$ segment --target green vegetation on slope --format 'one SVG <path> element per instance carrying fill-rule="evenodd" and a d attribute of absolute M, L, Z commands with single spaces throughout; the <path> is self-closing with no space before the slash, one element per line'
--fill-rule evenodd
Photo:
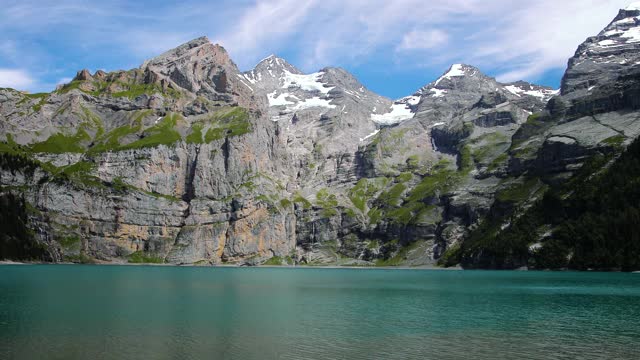
<path fill-rule="evenodd" d="M 610 158 L 600 155 L 594 157 L 566 184 L 549 190 L 527 210 L 518 216 L 500 217 L 490 217 L 463 243 L 459 252 L 453 255 L 466 266 L 485 268 L 512 268 L 527 265 L 531 267 L 543 269 L 549 268 L 554 269 L 568 268 L 582 270 L 590 269 L 631 271 L 640 269 L 640 205 L 640 139 L 638 139 L 609 167 L 602 170 Z M 529 196 L 534 179 L 530 179 L 522 185 L 498 194 L 498 201 L 521 202 Z M 539 244 L 530 251 L 530 245 Z M 456 262 L 448 258 L 449 265 Z M 500 226 L 506 222 L 509 226 Z"/>
<path fill-rule="evenodd" d="M 180 140 L 181 140 L 181 135 L 174 129 L 178 121 L 183 120 L 179 114 L 174 113 L 170 113 L 159 121 L 157 124 L 149 128 L 144 131 L 144 137 L 138 140 L 128 144 L 120 146 L 117 150 L 123 150 L 136 149 L 150 147 L 156 147 L 160 145 L 170 145 Z"/>
<path fill-rule="evenodd" d="M 90 141 L 91 139 L 83 127 L 80 127 L 75 135 L 67 135 L 60 133 L 55 134 L 49 137 L 47 140 L 31 145 L 31 151 L 38 153 L 83 153 L 85 150 L 81 143 L 84 141 Z"/>
<path fill-rule="evenodd" d="M 203 124 L 199 123 L 194 123 L 191 128 L 191 132 L 186 138 L 186 142 L 190 144 L 200 144 L 204 143 L 202 129 L 203 131 Z"/>
<path fill-rule="evenodd" d="M 89 153 L 98 153 L 108 151 L 115 151 L 121 148 L 120 139 L 126 136 L 140 132 L 142 129 L 142 120 L 151 114 L 153 110 L 144 110 L 136 113 L 130 124 L 121 126 L 112 130 L 105 135 L 96 138 L 96 143 L 93 147 L 89 149 Z"/>
<path fill-rule="evenodd" d="M 291 256 L 282 257 L 278 256 L 273 256 L 273 257 L 264 262 L 262 265 L 272 266 L 293 265 L 294 265 L 294 261 L 291 257 Z"/>
<path fill-rule="evenodd" d="M 460 181 L 460 174 L 449 168 L 447 161 L 442 161 L 435 165 L 430 175 L 424 177 L 418 185 L 411 190 L 408 199 L 410 201 L 418 201 L 427 198 L 436 196 L 447 192 Z M 461 163 L 468 165 L 466 159 Z"/>
<path fill-rule="evenodd" d="M 164 259 L 160 257 L 152 256 L 149 255 L 142 251 L 138 251 L 133 253 L 128 256 L 128 262 L 131 263 L 136 263 L 140 264 L 144 263 L 153 264 L 160 264 L 164 263 Z"/>
<path fill-rule="evenodd" d="M 116 97 L 126 97 L 130 99 L 134 99 L 140 96 L 145 94 L 150 95 L 156 93 L 162 94 L 177 98 L 180 95 L 178 91 L 171 89 L 162 90 L 162 87 L 156 84 L 138 84 L 134 83 L 128 84 L 120 82 L 120 85 L 126 88 L 126 90 L 111 93 L 111 96 Z"/>
<path fill-rule="evenodd" d="M 111 81 L 93 80 L 74 80 L 62 87 L 58 92 L 63 94 L 76 89 L 93 96 L 97 96 L 108 95 L 114 97 L 126 97 L 132 100 L 142 95 L 147 95 L 160 94 L 172 98 L 180 98 L 180 92 L 171 88 L 164 88 L 158 84 L 154 83 L 150 84 L 140 83 L 135 80 L 136 76 L 135 72 L 140 70 L 132 70 L 125 73 L 124 78 L 130 78 L 127 80 L 115 80 Z"/>
<path fill-rule="evenodd" d="M 32 94 L 23 94 L 24 96 L 25 97 L 16 104 L 19 105 L 33 99 L 39 99 L 39 101 L 33 105 L 31 107 L 34 112 L 38 112 L 46 102 L 47 99 L 49 95 L 49 93 L 36 93 Z"/>
<path fill-rule="evenodd" d="M 470 152 L 463 152 L 460 169 L 456 171 L 447 160 L 443 160 L 433 166 L 429 174 L 423 177 L 418 181 L 413 173 L 409 172 L 401 173 L 393 178 L 362 179 L 349 191 L 348 195 L 355 207 L 364 213 L 368 206 L 370 206 L 367 215 L 371 224 L 376 224 L 384 220 L 392 224 L 403 226 L 425 221 L 432 222 L 434 218 L 433 214 L 434 206 L 430 205 L 434 199 L 445 194 L 461 181 L 472 166 L 472 162 Z"/>
<path fill-rule="evenodd" d="M 325 218 L 329 218 L 337 215 L 338 213 L 336 209 L 338 205 L 337 198 L 335 194 L 330 194 L 327 189 L 322 189 L 317 192 L 316 197 L 316 202 L 318 206 L 322 208 L 321 215 Z"/>
<path fill-rule="evenodd" d="M 368 202 L 369 202 L 375 199 L 374 196 L 389 183 L 389 179 L 383 177 L 381 178 L 368 179 L 366 178 L 360 179 L 356 185 L 349 191 L 348 195 L 350 199 L 356 208 L 363 212 L 366 210 Z"/>
<path fill-rule="evenodd" d="M 312 205 L 310 201 L 309 201 L 303 196 L 299 193 L 296 193 L 293 198 L 293 203 L 298 204 L 300 204 L 304 209 L 308 209 L 312 208 Z"/>
<path fill-rule="evenodd" d="M 211 127 L 207 131 L 205 135 L 205 142 L 209 143 L 216 140 L 222 139 L 226 137 L 230 137 L 242 135 L 251 132 L 251 125 L 249 121 L 249 114 L 247 110 L 241 107 L 234 107 L 224 111 L 217 112 L 210 120 Z"/>

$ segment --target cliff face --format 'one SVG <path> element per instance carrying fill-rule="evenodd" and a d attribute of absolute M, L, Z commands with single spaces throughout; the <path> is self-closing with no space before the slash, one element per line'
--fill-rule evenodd
<path fill-rule="evenodd" d="M 0 144 L 2 224 L 16 224 L 3 236 L 0 257 L 56 261 L 163 262 L 178 264 L 265 263 L 274 264 L 413 265 L 462 263 L 466 267 L 512 268 L 537 265 L 530 261 L 548 242 L 557 224 L 540 221 L 530 230 L 531 236 L 512 249 L 500 234 L 509 232 L 549 191 L 562 192 L 569 179 L 584 175 L 579 170 L 596 156 L 614 159 L 640 132 L 638 116 L 638 51 L 635 32 L 640 10 L 622 10 L 609 27 L 580 46 L 563 79 L 561 92 L 523 82 L 502 84 L 471 66 L 456 63 L 438 79 L 410 96 L 393 101 L 371 92 L 343 69 L 328 68 L 306 75 L 276 55 L 266 58 L 250 71 L 241 74 L 224 49 L 201 37 L 146 62 L 138 69 L 108 73 L 80 71 L 74 80 L 49 94 L 28 94 L 0 88 L 0 125 L 4 142 Z"/>
<path fill-rule="evenodd" d="M 6 139 L 3 149 L 8 162 L 20 159 L 29 164 L 29 171 L 18 165 L 4 167 L 0 179 L 4 191 L 19 191 L 29 205 L 32 236 L 48 249 L 48 259 L 56 261 L 92 258 L 108 261 L 165 261 L 175 263 L 219 262 L 256 257 L 288 256 L 295 245 L 295 219 L 292 205 L 280 201 L 288 196 L 279 181 L 286 169 L 287 155 L 275 124 L 266 118 L 267 110 L 262 99 L 257 99 L 236 79 L 239 72 L 224 50 L 205 39 L 197 39 L 144 63 L 141 68 L 124 72 L 91 74 L 82 70 L 71 83 L 50 94 L 25 95 L 12 90 L 2 90 L 2 113 Z"/>

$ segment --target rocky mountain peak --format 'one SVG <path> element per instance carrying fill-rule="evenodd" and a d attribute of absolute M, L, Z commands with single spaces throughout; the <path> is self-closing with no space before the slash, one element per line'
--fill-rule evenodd
<path fill-rule="evenodd" d="M 268 70 L 280 72 L 286 70 L 292 73 L 303 73 L 298 69 L 292 65 L 284 59 L 273 54 L 263 59 L 255 66 L 254 70 L 259 71 L 268 71 Z"/>
<path fill-rule="evenodd" d="M 362 83 L 353 75 L 345 69 L 338 67 L 325 67 L 318 72 L 322 74 L 321 78 L 323 82 L 331 86 L 348 94 L 351 93 L 356 93 L 358 94 L 368 92 Z"/>
<path fill-rule="evenodd" d="M 89 70 L 88 69 L 85 69 L 78 71 L 75 77 L 74 76 L 74 80 L 81 80 L 79 81 L 91 80 L 92 78 L 92 76 Z"/>
<path fill-rule="evenodd" d="M 231 59 L 226 50 L 220 45 L 211 43 L 207 37 L 199 37 L 164 53 L 145 62 L 141 65 L 141 69 L 157 81 L 166 80 L 192 93 L 209 99 L 213 101 L 220 101 L 228 103 L 237 103 L 249 108 L 255 107 L 255 101 L 251 100 L 253 89 L 242 84 L 238 77 L 239 71 L 236 65 Z"/>
<path fill-rule="evenodd" d="M 290 75 L 303 75 L 302 71 L 301 71 L 283 59 L 274 55 L 270 55 L 259 62 L 254 69 L 245 72 L 239 75 L 242 82 L 254 89 L 262 89 L 272 91 L 285 85 Z"/>
<path fill-rule="evenodd" d="M 464 64 L 453 64 L 445 73 L 436 80 L 428 84 L 419 90 L 418 94 L 425 96 L 442 97 L 450 90 L 467 91 L 477 91 L 484 84 L 488 82 L 495 82 L 495 80 L 485 75 L 477 68 L 473 66 Z"/>
<path fill-rule="evenodd" d="M 469 77 L 473 77 L 479 74 L 481 74 L 480 70 L 472 66 L 464 64 L 453 64 L 444 74 L 433 83 L 432 83 L 434 88 L 443 88 L 449 86 L 455 85 L 456 81 Z"/>
<path fill-rule="evenodd" d="M 597 35 L 589 38 L 579 46 L 575 54 L 569 61 L 567 70 L 562 81 L 562 94 L 572 97 L 580 97 L 593 91 L 602 84 L 607 83 L 628 72 L 640 62 L 640 12 L 640 2 L 634 2 L 626 8 L 621 10 L 611 23 Z"/>
<path fill-rule="evenodd" d="M 206 63 L 221 66 L 230 66 L 235 67 L 227 51 L 220 45 L 211 43 L 208 38 L 203 36 L 190 41 L 181 45 L 158 56 L 144 62 L 141 67 L 143 69 L 149 68 L 161 71 L 175 66 L 181 64 L 192 62 Z"/>

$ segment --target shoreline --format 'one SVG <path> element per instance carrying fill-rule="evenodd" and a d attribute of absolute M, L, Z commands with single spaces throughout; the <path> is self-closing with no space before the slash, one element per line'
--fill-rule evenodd
<path fill-rule="evenodd" d="M 430 265 L 408 266 L 358 266 L 322 265 L 265 265 L 245 266 L 233 264 L 204 265 L 188 264 L 165 264 L 143 263 L 126 263 L 104 262 L 89 264 L 83 264 L 68 262 L 50 263 L 52 262 L 23 262 L 7 260 L 0 260 L 0 266 L 6 266 L 15 265 L 19 266 L 38 265 L 77 265 L 100 266 L 122 266 L 145 267 L 169 267 L 202 268 L 259 268 L 292 269 L 339 269 L 362 270 L 400 270 L 445 271 L 505 271 L 526 272 L 530 271 L 537 272 L 581 272 L 588 273 L 592 272 L 640 274 L 640 271 L 600 270 L 587 270 L 565 269 L 556 270 L 544 269 L 514 269 L 508 270 L 486 269 L 465 269 L 459 266 L 446 268 Z"/>
<path fill-rule="evenodd" d="M 210 268 L 268 268 L 291 269 L 343 269 L 366 270 L 374 270 L 378 269 L 385 270 L 430 270 L 453 271 L 463 271 L 464 269 L 458 266 L 454 267 L 446 268 L 428 265 L 413 266 L 364 266 L 316 265 L 267 265 L 245 266 L 233 264 L 204 265 L 188 264 L 165 264 L 143 263 L 126 263 L 104 262 L 89 264 L 82 264 L 70 262 L 60 262 L 56 263 L 48 262 L 23 262 L 7 260 L 0 260 L 0 266 L 7 265 L 78 265 L 101 266 L 114 266 L 167 267 L 187 267 Z"/>

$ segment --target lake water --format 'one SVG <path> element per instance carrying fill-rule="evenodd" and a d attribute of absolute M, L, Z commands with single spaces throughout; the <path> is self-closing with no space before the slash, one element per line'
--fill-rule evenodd
<path fill-rule="evenodd" d="M 390 359 L 640 359 L 640 274 L 391 270 L 165 267 L 53 265 L 0 266 L 0 359 Z"/>

